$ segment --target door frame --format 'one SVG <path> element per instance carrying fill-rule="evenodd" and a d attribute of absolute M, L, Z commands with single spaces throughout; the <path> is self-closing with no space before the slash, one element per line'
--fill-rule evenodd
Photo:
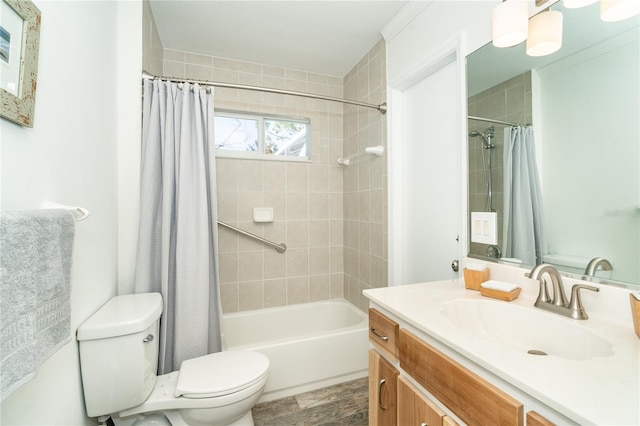
<path fill-rule="evenodd" d="M 467 224 L 468 201 L 467 197 L 468 187 L 468 158 L 466 133 L 467 129 L 466 70 L 466 59 L 464 55 L 463 37 L 459 34 L 445 42 L 439 50 L 426 56 L 413 67 L 388 83 L 388 97 L 389 113 L 387 135 L 388 165 L 389 171 L 387 179 L 388 189 L 388 233 L 388 278 L 389 286 L 405 284 L 403 267 L 405 258 L 404 249 L 404 188 L 402 176 L 394 171 L 403 169 L 403 153 L 406 147 L 402 132 L 403 104 L 403 92 L 416 84 L 433 75 L 451 63 L 456 63 L 457 83 L 457 109 L 459 113 L 457 132 L 458 148 L 458 164 L 454 165 L 458 168 L 459 182 L 458 194 L 459 200 L 458 223 L 459 241 L 457 258 L 461 266 L 468 252 L 468 235 Z M 460 277 L 462 267 L 457 273 Z"/>

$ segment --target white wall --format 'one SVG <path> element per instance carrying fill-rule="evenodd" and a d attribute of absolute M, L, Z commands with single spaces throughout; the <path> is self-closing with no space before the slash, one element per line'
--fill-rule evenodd
<path fill-rule="evenodd" d="M 447 278 L 458 275 L 449 268 L 452 262 L 465 256 L 467 252 L 466 212 L 466 166 L 466 146 L 461 135 L 466 127 L 462 117 L 466 113 L 464 67 L 464 56 L 489 41 L 490 17 L 494 1 L 453 2 L 432 1 L 415 12 L 408 23 L 392 22 L 383 32 L 388 44 L 388 70 L 390 118 L 389 131 L 389 213 L 390 223 L 389 272 L 391 285 Z M 421 91 L 407 111 L 403 106 L 421 81 L 434 81 L 427 92 Z M 419 158 L 417 167 L 407 167 L 413 158 Z M 419 122 L 418 131 L 411 133 L 412 122 Z M 467 32 L 473 33 L 472 44 L 467 37 Z M 449 82 L 445 88 L 439 81 Z M 432 258 L 432 263 L 423 260 Z M 455 66 L 444 66 L 453 62 Z"/>
<path fill-rule="evenodd" d="M 402 250 L 406 238 L 417 238 L 429 242 L 419 255 L 428 258 L 441 249 L 444 241 L 432 232 L 427 235 L 418 235 L 413 231 L 405 231 L 398 223 L 405 217 L 403 209 L 408 208 L 407 194 L 417 193 L 427 185 L 438 185 L 438 182 L 426 183 L 418 176 L 408 176 L 401 162 L 403 151 L 412 144 L 428 143 L 430 129 L 440 128 L 441 124 L 434 115 L 421 116 L 421 123 L 425 130 L 425 136 L 412 141 L 404 140 L 402 133 L 403 113 L 397 106 L 408 81 L 417 82 L 414 77 L 422 78 L 433 73 L 433 67 L 439 66 L 439 58 L 445 58 L 452 46 L 457 44 L 459 67 L 446 70 L 452 74 L 456 73 L 457 84 L 435 96 L 431 95 L 424 99 L 425 104 L 436 104 L 443 109 L 455 111 L 459 114 L 459 125 L 440 129 L 438 144 L 459 144 L 459 162 L 438 162 L 438 156 L 424 156 L 423 167 L 445 171 L 456 167 L 460 174 L 459 195 L 460 209 L 443 199 L 429 199 L 431 209 L 438 209 L 452 215 L 459 215 L 460 246 L 458 252 L 459 260 L 467 254 L 467 168 L 466 105 L 466 81 L 464 75 L 463 58 L 491 41 L 491 17 L 494 7 L 499 4 L 498 0 L 445 1 L 433 0 L 426 3 L 411 2 L 383 31 L 387 46 L 387 54 L 390 114 L 389 135 L 389 220 L 391 228 L 389 242 L 389 263 L 390 279 L 397 282 L 402 275 L 398 268 L 407 268 Z M 538 11 L 533 1 L 529 1 L 530 16 Z M 543 6 L 547 7 L 559 0 L 551 0 Z M 413 182 L 418 188 L 414 190 L 408 188 Z M 447 266 L 440 262 L 439 267 Z"/>
<path fill-rule="evenodd" d="M 119 140 L 139 138 L 139 79 L 141 64 L 141 5 L 137 2 L 69 2 L 36 0 L 36 4 L 42 13 L 39 65 L 34 128 L 25 128 L 0 119 L 1 146 L 1 206 L 3 210 L 38 208 L 44 200 L 86 207 L 92 216 L 76 226 L 71 287 L 71 327 L 74 335 L 78 325 L 116 293 L 117 259 L 117 157 Z M 0 423 L 8 425 L 81 425 L 95 423 L 85 415 L 80 375 L 77 345 L 74 339 L 44 363 L 35 379 L 16 391 L 2 403 Z M 127 92 L 119 91 L 121 75 L 126 75 L 131 82 L 135 74 L 137 87 Z M 137 50 L 137 55 L 130 55 L 131 50 Z"/>
<path fill-rule="evenodd" d="M 542 168 L 542 185 L 549 251 L 558 254 L 568 254 L 588 260 L 596 256 L 605 257 L 613 263 L 612 279 L 638 283 L 640 279 L 640 242 L 640 223 L 637 209 L 640 204 L 640 173 L 638 166 L 640 155 L 639 135 L 640 131 L 640 113 L 637 95 L 639 91 L 639 51 L 638 32 L 634 33 L 613 45 L 598 45 L 539 70 L 540 81 Z"/>

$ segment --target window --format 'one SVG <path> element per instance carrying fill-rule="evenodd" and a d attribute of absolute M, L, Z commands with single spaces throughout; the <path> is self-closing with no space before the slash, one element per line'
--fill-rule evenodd
<path fill-rule="evenodd" d="M 290 160 L 310 160 L 310 120 L 303 118 L 294 118 L 223 111 L 215 111 L 215 141 L 216 155 L 226 157 L 249 158 L 278 158 Z"/>

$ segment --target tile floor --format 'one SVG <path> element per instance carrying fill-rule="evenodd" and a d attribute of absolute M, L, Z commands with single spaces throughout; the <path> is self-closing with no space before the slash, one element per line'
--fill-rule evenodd
<path fill-rule="evenodd" d="M 321 389 L 256 405 L 253 410 L 255 426 L 368 426 L 368 377 L 360 379 Z"/>

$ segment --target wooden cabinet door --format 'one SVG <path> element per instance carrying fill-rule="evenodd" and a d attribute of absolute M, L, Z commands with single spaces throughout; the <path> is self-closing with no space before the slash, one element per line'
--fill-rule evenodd
<path fill-rule="evenodd" d="M 406 330 L 401 329 L 399 337 L 400 367 L 464 422 L 470 425 L 487 426 L 503 425 L 524 426 L 523 404 L 469 370 Z"/>
<path fill-rule="evenodd" d="M 447 415 L 437 407 L 412 384 L 408 380 L 403 377 L 399 377 L 398 382 L 398 425 L 414 425 L 443 426 L 443 418 Z"/>
<path fill-rule="evenodd" d="M 526 426 L 555 426 L 555 424 L 542 416 L 538 413 L 534 411 L 529 411 L 526 415 Z"/>
<path fill-rule="evenodd" d="M 369 353 L 369 426 L 395 426 L 397 415 L 397 380 L 399 373 L 397 369 L 376 351 L 371 349 Z"/>

